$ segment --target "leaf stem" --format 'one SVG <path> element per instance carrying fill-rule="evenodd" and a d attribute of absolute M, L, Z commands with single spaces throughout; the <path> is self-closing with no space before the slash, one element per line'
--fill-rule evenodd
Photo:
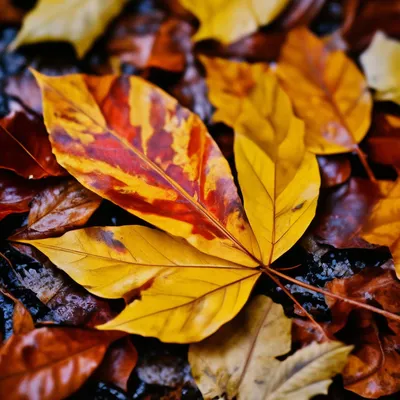
<path fill-rule="evenodd" d="M 365 155 L 358 145 L 356 145 L 355 148 L 356 154 L 357 152 L 358 157 L 364 168 L 367 174 L 369 179 L 374 183 L 378 182 L 377 181 L 368 163 Z"/>
<path fill-rule="evenodd" d="M 400 322 L 400 315 L 394 314 L 385 310 L 348 298 L 328 291 L 327 290 L 316 287 L 309 284 L 288 276 L 276 270 L 266 266 L 264 266 L 263 272 L 270 276 L 271 273 L 293 283 L 297 285 L 307 289 L 324 295 L 353 305 L 357 307 L 366 309 L 375 313 L 385 316 L 386 318 Z"/>

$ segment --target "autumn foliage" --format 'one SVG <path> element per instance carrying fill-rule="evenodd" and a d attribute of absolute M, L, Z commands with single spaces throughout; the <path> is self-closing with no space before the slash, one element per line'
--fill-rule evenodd
<path fill-rule="evenodd" d="M 0 45 L 0 65 L 6 72 L 0 75 L 0 263 L 5 272 L 0 275 L 0 294 L 3 299 L 5 327 L 0 353 L 0 397 L 13 400 L 81 398 L 98 381 L 122 395 L 141 389 L 134 398 L 305 400 L 325 394 L 353 392 L 362 398 L 377 398 L 399 392 L 400 300 L 399 295 L 400 259 L 399 165 L 400 93 L 400 31 L 395 27 L 400 8 L 399 1 L 381 3 L 375 0 L 313 1 L 170 0 L 165 2 L 83 0 L 58 2 L 39 0 L 32 9 L 11 0 L 1 1 L 0 28 L 13 30 Z M 152 368 L 145 365 L 151 353 L 175 348 L 180 350 L 180 379 L 169 379 L 162 370 L 165 359 L 159 354 Z M 158 393 L 147 393 L 143 385 L 159 384 Z M 34 298 L 40 309 L 30 308 L 28 299 Z M 342 14 L 339 20 L 332 11 L 336 5 Z M 20 67 L 9 67 L 17 59 Z"/>

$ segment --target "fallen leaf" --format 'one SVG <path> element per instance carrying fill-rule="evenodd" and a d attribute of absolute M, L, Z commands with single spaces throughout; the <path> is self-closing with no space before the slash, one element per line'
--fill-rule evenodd
<path fill-rule="evenodd" d="M 93 77 L 82 75 L 70 75 L 59 77 L 49 77 L 35 73 L 43 92 L 45 122 L 50 135 L 53 151 L 58 161 L 83 185 L 150 223 L 174 235 L 183 237 L 200 250 L 244 265 L 255 266 L 258 246 L 248 223 L 227 162 L 199 118 L 178 104 L 174 99 L 158 88 L 138 77 L 115 76 Z"/>
<path fill-rule="evenodd" d="M 400 15 L 400 2 L 396 0 L 383 1 L 379 0 L 369 0 L 365 1 L 355 0 L 345 0 L 343 9 L 344 17 L 344 21 L 341 29 L 341 33 L 352 51 L 359 52 L 369 45 L 374 35 L 377 30 L 382 30 L 391 36 L 400 38 L 400 30 L 398 22 Z"/>
<path fill-rule="evenodd" d="M 400 168 L 400 117 L 395 115 L 383 113 L 376 113 L 373 118 L 372 131 L 368 139 L 368 154 L 370 159 L 375 162 L 394 166 L 399 172 Z"/>
<path fill-rule="evenodd" d="M 37 179 L 50 176 L 55 176 L 64 175 L 65 171 L 59 166 L 51 150 L 51 147 L 45 127 L 40 117 L 32 113 L 29 113 L 16 103 L 13 103 L 12 111 L 5 117 L 0 120 L 0 147 L 7 150 L 0 153 L 0 168 L 9 169 L 26 178 L 33 179 Z"/>
<path fill-rule="evenodd" d="M 124 337 L 113 343 L 108 349 L 100 366 L 96 371 L 94 376 L 95 378 L 104 382 L 111 383 L 125 391 L 127 391 L 127 386 L 128 380 L 132 372 L 136 365 L 138 357 L 137 352 L 129 337 Z"/>
<path fill-rule="evenodd" d="M 362 227 L 379 198 L 379 191 L 374 183 L 360 178 L 351 178 L 348 182 L 336 188 L 321 199 L 314 222 L 310 229 L 315 236 L 318 242 L 340 248 L 360 248 L 370 247 L 360 237 Z"/>
<path fill-rule="evenodd" d="M 400 197 L 400 179 L 395 182 L 389 181 L 379 181 L 379 199 L 372 211 L 368 213 L 368 217 L 364 223 L 360 234 L 363 239 L 372 244 L 380 245 L 389 247 L 393 257 L 397 275 L 400 276 L 400 243 L 399 239 L 400 225 L 400 209 L 398 205 Z"/>
<path fill-rule="evenodd" d="M 132 302 L 113 320 L 97 328 L 101 329 L 115 329 L 147 336 L 154 336 L 165 342 L 190 342 L 197 341 L 214 332 L 224 323 L 230 320 L 246 302 L 252 288 L 261 273 L 256 269 L 238 265 L 200 252 L 183 240 L 150 228 L 139 226 L 125 226 L 121 227 L 89 228 L 67 232 L 63 237 L 28 241 L 47 256 L 77 282 L 92 293 L 109 298 L 126 298 L 134 290 L 141 290 L 141 300 Z"/>
<path fill-rule="evenodd" d="M 377 398 L 397 392 L 400 388 L 400 379 L 398 373 L 398 367 L 400 360 L 400 356 L 397 350 L 400 345 L 400 323 L 388 319 L 386 328 L 382 325 L 373 313 L 367 310 L 357 309 L 351 304 L 330 298 L 325 298 L 331 310 L 333 320 L 330 329 L 335 333 L 346 327 L 341 336 L 345 333 L 346 341 L 355 345 L 355 350 L 349 357 L 348 363 L 343 372 L 345 388 L 367 398 Z M 398 314 L 400 303 L 400 284 L 392 271 L 374 267 L 370 267 L 349 278 L 343 279 L 335 279 L 327 284 L 327 288 L 333 293 L 353 298 L 359 301 L 375 305 L 378 303 L 384 310 Z"/>
<path fill-rule="evenodd" d="M 365 79 L 354 63 L 347 57 L 343 51 L 330 51 L 325 47 L 324 43 L 305 28 L 296 28 L 289 33 L 286 42 L 282 48 L 278 64 L 278 75 L 283 86 L 293 102 L 296 113 L 306 123 L 306 135 L 305 140 L 308 149 L 318 154 L 332 154 L 353 151 L 359 151 L 358 144 L 364 137 L 369 127 L 372 102 Z"/>
<path fill-rule="evenodd" d="M 14 2 L 11 0 L 0 0 L 0 10 L 1 8 L 0 23 L 3 24 L 19 24 L 22 20 L 25 13 L 25 11 L 17 7 L 15 7 Z"/>
<path fill-rule="evenodd" d="M 13 335 L 0 349 L 0 396 L 9 400 L 35 399 L 48 400 L 64 399 L 77 390 L 95 370 L 101 362 L 110 342 L 114 340 L 116 335 L 103 332 L 69 328 L 49 328 L 43 327 L 22 335 Z"/>
<path fill-rule="evenodd" d="M 74 180 L 65 180 L 61 182 L 47 187 L 34 198 L 31 203 L 27 226 L 16 232 L 10 239 L 14 240 L 23 239 L 33 239 L 44 238 L 59 235 L 67 231 L 84 225 L 99 206 L 101 202 L 101 198 L 88 190 Z"/>
<path fill-rule="evenodd" d="M 12 300 L 14 302 L 13 319 L 13 335 L 24 334 L 30 332 L 34 329 L 34 322 L 30 313 L 25 307 L 21 301 L 16 298 L 4 288 L 0 286 L 0 293 Z"/>
<path fill-rule="evenodd" d="M 29 205 L 31 201 L 46 185 L 43 181 L 28 181 L 8 171 L 0 170 L 0 221 L 8 215 L 16 213 L 23 213 L 29 211 Z"/>
<path fill-rule="evenodd" d="M 376 90 L 374 98 L 379 101 L 393 101 L 400 105 L 400 78 L 398 72 L 400 65 L 400 42 L 389 38 L 382 32 L 378 31 L 375 35 L 368 49 L 360 56 L 360 61 L 365 72 L 369 86 Z"/>
<path fill-rule="evenodd" d="M 304 149 L 304 124 L 294 116 L 289 99 L 279 85 L 275 76 L 267 71 L 267 67 L 261 64 L 236 63 L 220 59 L 202 59 L 206 69 L 211 102 L 217 107 L 214 117 L 215 122 L 223 122 L 235 129 L 235 162 L 244 199 L 245 210 L 261 249 L 263 263 L 269 265 L 290 248 L 302 235 L 314 216 L 319 192 L 320 180 L 317 162 L 315 156 Z"/>
<path fill-rule="evenodd" d="M 225 44 L 231 43 L 249 34 L 255 32 L 261 26 L 266 25 L 273 21 L 284 9 L 288 5 L 289 0 L 271 0 L 268 2 L 257 0 L 250 3 L 245 0 L 192 1 L 188 0 L 180 0 L 181 4 L 198 18 L 200 22 L 200 27 L 193 38 L 196 42 L 205 39 L 215 39 Z"/>
<path fill-rule="evenodd" d="M 95 40 L 103 33 L 106 27 L 120 12 L 126 3 L 126 0 L 74 0 L 66 2 L 55 2 L 52 0 L 39 0 L 35 8 L 28 13 L 24 19 L 23 25 L 15 40 L 9 45 L 12 51 L 21 45 L 30 44 L 46 41 L 67 41 L 74 45 L 78 57 L 82 58 L 92 45 Z"/>
<path fill-rule="evenodd" d="M 326 393 L 332 377 L 342 370 L 352 346 L 344 346 L 338 342 L 330 342 L 323 344 L 313 344 L 298 351 L 281 362 L 275 358 L 289 352 L 291 347 L 291 320 L 284 315 L 282 306 L 274 303 L 266 296 L 256 296 L 237 317 L 212 336 L 202 342 L 190 345 L 189 358 L 193 375 L 205 400 L 223 396 L 227 399 L 244 399 L 287 400 L 291 399 L 306 400 L 317 394 Z"/>
<path fill-rule="evenodd" d="M 349 159 L 344 155 L 334 155 L 332 156 L 318 156 L 317 158 L 320 170 L 321 178 L 321 184 L 322 188 L 328 188 L 339 185 L 345 182 L 350 178 L 351 174 L 351 165 Z"/>

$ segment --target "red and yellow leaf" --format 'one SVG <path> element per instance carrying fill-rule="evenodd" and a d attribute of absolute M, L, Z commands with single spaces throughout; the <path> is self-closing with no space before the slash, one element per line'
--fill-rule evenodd
<path fill-rule="evenodd" d="M 258 256 L 258 247 L 248 223 L 227 162 L 199 118 L 178 104 L 174 99 L 158 88 L 138 77 L 109 76 L 95 77 L 76 75 L 49 77 L 35 73 L 42 90 L 44 102 L 44 117 L 54 152 L 59 163 L 86 187 L 158 227 L 174 235 L 183 237 L 200 250 L 244 265 L 255 266 L 254 256 Z"/>

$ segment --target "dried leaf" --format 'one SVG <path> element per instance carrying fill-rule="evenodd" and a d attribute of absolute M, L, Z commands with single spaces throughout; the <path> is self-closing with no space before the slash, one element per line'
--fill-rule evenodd
<path fill-rule="evenodd" d="M 52 153 L 50 144 L 46 130 L 42 120 L 35 114 L 26 112 L 23 108 L 16 103 L 13 103 L 13 110 L 4 118 L 0 119 L 0 147 L 7 150 L 0 153 L 0 168 L 9 169 L 26 178 L 33 179 L 37 179 L 50 176 L 56 176 L 65 174 L 65 172 L 57 163 L 56 159 Z"/>
<path fill-rule="evenodd" d="M 356 346 L 354 353 L 350 355 L 348 363 L 343 372 L 343 376 L 346 389 L 353 391 L 366 398 L 377 398 L 397 392 L 400 388 L 400 379 L 398 373 L 398 367 L 400 360 L 400 356 L 397 350 L 400 345 L 400 325 L 397 321 L 387 320 L 388 327 L 384 327 L 372 312 L 360 309 L 354 309 L 353 305 L 330 298 L 325 298 L 331 310 L 333 321 L 329 329 L 335 333 L 347 326 L 342 332 L 341 337 L 345 334 L 346 340 Z M 341 296 L 354 298 L 360 301 L 375 305 L 378 303 L 383 309 L 397 314 L 400 306 L 400 284 L 392 271 L 373 267 L 364 270 L 358 274 L 346 279 L 335 279 L 326 286 L 330 291 Z"/>
<path fill-rule="evenodd" d="M 21 301 L 16 298 L 4 288 L 0 287 L 0 292 L 2 294 L 10 299 L 14 302 L 13 321 L 13 334 L 15 335 L 24 334 L 30 332 L 34 329 L 34 322 L 30 313 L 25 307 Z"/>
<path fill-rule="evenodd" d="M 54 2 L 53 0 L 39 0 L 35 8 L 26 15 L 22 28 L 17 37 L 10 45 L 10 49 L 15 49 L 21 45 L 26 44 L 30 44 L 45 41 L 68 41 L 74 45 L 78 57 L 82 58 L 92 45 L 95 40 L 103 33 L 105 28 L 115 16 L 119 14 L 127 0 L 71 0 L 67 2 L 61 1 Z"/>
<path fill-rule="evenodd" d="M 82 75 L 70 75 L 59 77 L 49 77 L 35 73 L 43 91 L 45 123 L 50 134 L 53 151 L 60 163 L 83 185 L 152 224 L 172 234 L 186 238 L 192 245 L 207 253 L 248 266 L 257 266 L 254 257 L 258 255 L 258 246 L 248 223 L 227 162 L 199 118 L 180 105 L 163 91 L 138 77 L 115 76 L 93 77 Z"/>
<path fill-rule="evenodd" d="M 379 181 L 379 200 L 369 215 L 362 228 L 361 237 L 370 243 L 389 247 L 393 257 L 397 275 L 400 276 L 400 242 L 399 238 L 400 228 L 400 209 L 398 205 L 400 198 L 400 179 L 395 182 L 389 181 Z"/>
<path fill-rule="evenodd" d="M 356 178 L 352 178 L 343 185 L 336 188 L 325 197 L 321 199 L 321 203 L 317 211 L 317 215 L 311 229 L 312 232 L 320 243 L 328 244 L 337 248 L 360 248 L 371 247 L 360 238 L 360 231 L 368 216 L 379 198 L 379 191 L 374 183 L 367 180 Z"/>
<path fill-rule="evenodd" d="M 398 71 L 400 67 L 400 42 L 389 38 L 382 32 L 378 31 L 375 35 L 368 49 L 360 56 L 360 60 L 367 77 L 368 85 L 372 88 L 376 90 L 374 98 L 379 101 L 393 101 L 400 105 L 400 77 Z"/>
<path fill-rule="evenodd" d="M 141 290 L 141 300 L 132 302 L 113 320 L 98 329 L 116 329 L 145 336 L 154 336 L 166 342 L 195 342 L 213 333 L 223 324 L 237 314 L 247 300 L 252 288 L 260 274 L 258 270 L 242 266 L 201 253 L 182 239 L 170 236 L 162 232 L 142 226 L 127 226 L 123 227 L 90 228 L 72 231 L 59 238 L 29 241 L 77 282 L 93 293 L 103 297 L 112 298 L 125 297 L 129 302 L 134 290 Z"/>
<path fill-rule="evenodd" d="M 284 9 L 288 5 L 289 0 L 271 0 L 267 2 L 258 0 L 250 2 L 246 0 L 236 0 L 232 1 L 226 0 L 220 0 L 216 1 L 212 0 L 201 0 L 197 1 L 189 0 L 180 0 L 181 4 L 195 15 L 200 20 L 200 28 L 194 36 L 193 39 L 197 41 L 205 39 L 215 39 L 220 41 L 225 44 L 231 43 L 249 34 L 254 32 L 261 26 L 266 25 L 273 21 Z"/>
<path fill-rule="evenodd" d="M 399 172 L 400 168 L 400 117 L 395 115 L 380 113 L 376 113 L 373 119 L 372 132 L 368 139 L 368 154 L 370 159 L 375 162 L 394 166 Z"/>
<path fill-rule="evenodd" d="M 327 188 L 339 185 L 345 182 L 350 178 L 351 174 L 351 165 L 349 159 L 343 155 L 334 155 L 332 156 L 318 156 L 318 162 L 320 170 L 321 176 L 321 185 L 323 188 Z"/>
<path fill-rule="evenodd" d="M 12 240 L 23 239 L 36 239 L 49 237 L 59 235 L 69 230 L 84 225 L 99 206 L 101 202 L 101 198 L 88 190 L 74 180 L 64 180 L 63 182 L 50 186 L 45 189 L 34 198 L 31 204 L 27 227 L 23 228 L 11 237 Z"/>
<path fill-rule="evenodd" d="M 28 181 L 10 172 L 0 170 L 0 221 L 8 215 L 15 213 L 23 213 L 29 211 L 29 205 L 32 199 L 47 185 L 41 181 Z"/>
<path fill-rule="evenodd" d="M 279 26 L 287 30 L 291 29 L 298 26 L 305 25 L 309 25 L 319 13 L 325 4 L 327 0 L 298 0 L 291 3 L 289 7 L 285 10 L 279 18 L 278 22 Z"/>
<path fill-rule="evenodd" d="M 263 262 L 268 265 L 292 247 L 304 232 L 314 216 L 319 192 L 320 180 L 317 162 L 314 155 L 305 151 L 304 144 L 304 124 L 294 116 L 289 99 L 283 90 L 279 87 L 276 77 L 267 71 L 265 66 L 231 62 L 220 59 L 202 59 L 206 67 L 211 100 L 217 109 L 213 119 L 218 122 L 223 122 L 235 129 L 235 160 L 244 199 L 245 209 L 261 250 Z"/>
<path fill-rule="evenodd" d="M 24 10 L 23 10 L 19 8 L 14 5 L 12 0 L 0 0 L 0 8 L 1 12 L 0 17 L 0 23 L 3 24 L 8 24 L 10 23 L 15 24 L 13 23 L 19 24 L 22 20 L 25 13 Z"/>
<path fill-rule="evenodd" d="M 296 28 L 289 33 L 285 44 L 282 49 L 278 64 L 278 75 L 286 91 L 293 102 L 296 113 L 306 123 L 306 145 L 312 151 L 318 154 L 332 154 L 353 151 L 358 149 L 358 144 L 364 137 L 369 127 L 372 102 L 364 77 L 353 62 L 341 51 L 330 51 L 325 47 L 324 43 L 305 28 Z"/>
<path fill-rule="evenodd" d="M 95 378 L 102 381 L 113 384 L 125 391 L 127 391 L 127 386 L 128 380 L 137 362 L 138 356 L 137 352 L 131 341 L 128 337 L 124 337 L 115 342 L 109 347 L 99 368 L 95 374 Z"/>
<path fill-rule="evenodd" d="M 287 353 L 291 346 L 291 321 L 284 315 L 282 306 L 275 304 L 268 297 L 257 296 L 236 318 L 204 342 L 190 345 L 189 358 L 193 374 L 203 395 L 206 400 L 225 395 L 228 400 L 233 398 L 242 399 L 287 400 L 291 399 L 306 400 L 319 393 L 326 393 L 332 377 L 342 370 L 352 348 L 344 346 L 337 342 L 331 342 L 320 345 L 314 344 L 298 351 L 284 361 L 279 361 L 275 358 Z"/>
<path fill-rule="evenodd" d="M 77 390 L 97 368 L 103 358 L 109 343 L 115 339 L 115 334 L 108 334 L 104 332 L 67 328 L 38 328 L 24 335 L 14 335 L 0 348 L 0 393 L 2 397 L 11 400 L 33 399 L 50 400 L 64 399 Z"/>

